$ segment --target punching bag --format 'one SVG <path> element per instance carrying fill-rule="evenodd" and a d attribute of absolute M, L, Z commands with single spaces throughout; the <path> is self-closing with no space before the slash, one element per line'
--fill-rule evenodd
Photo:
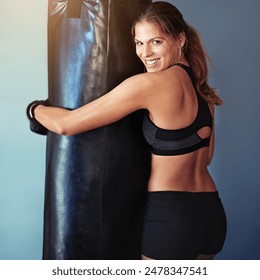
<path fill-rule="evenodd" d="M 140 259 L 140 235 L 142 216 L 142 209 L 149 173 L 150 155 L 141 131 L 142 111 L 138 111 L 113 124 L 73 136 L 62 136 L 49 132 L 47 136 L 46 171 L 43 259 Z M 101 96 L 113 88 L 126 78 L 134 74 L 143 72 L 143 66 L 136 55 L 131 39 L 131 22 L 150 0 L 49 0 L 48 13 L 48 75 L 49 89 L 48 98 L 51 105 L 73 109 L 81 106 Z"/>

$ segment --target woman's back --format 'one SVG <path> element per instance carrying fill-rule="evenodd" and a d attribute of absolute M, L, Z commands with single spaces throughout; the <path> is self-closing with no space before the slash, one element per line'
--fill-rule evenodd
<path fill-rule="evenodd" d="M 176 65 L 164 71 L 146 74 L 151 80 L 150 99 L 148 103 L 148 108 L 149 114 L 144 122 L 148 123 L 144 129 L 144 134 L 147 134 L 146 130 L 151 128 L 162 134 L 166 141 L 160 144 L 158 140 L 152 140 L 153 142 L 158 141 L 157 146 L 161 145 L 163 150 L 169 151 L 168 142 L 170 146 L 172 138 L 176 148 L 170 152 L 159 151 L 153 146 L 152 163 L 151 174 L 148 186 L 149 191 L 171 190 L 196 192 L 201 191 L 216 191 L 215 186 L 208 172 L 207 167 L 210 161 L 214 143 L 214 138 L 213 127 L 208 125 L 201 126 L 196 126 L 196 122 L 198 122 L 199 104 L 206 101 L 201 101 L 197 95 L 191 79 L 185 69 L 183 65 Z M 176 140 L 176 134 L 180 135 L 184 133 L 191 140 L 181 140 L 181 136 Z M 206 141 L 210 136 L 210 142 L 209 146 L 199 144 Z M 213 107 L 210 112 L 213 116 Z M 192 135 L 193 129 L 197 130 Z M 148 131 L 148 139 L 151 136 Z M 167 134 L 171 134 L 167 140 Z M 180 143 L 184 141 L 191 143 Z M 199 149 L 197 145 L 202 145 Z M 192 141 L 198 141 L 193 144 Z M 181 149 L 177 148 L 183 145 Z M 195 146 L 190 148 L 190 145 Z"/>

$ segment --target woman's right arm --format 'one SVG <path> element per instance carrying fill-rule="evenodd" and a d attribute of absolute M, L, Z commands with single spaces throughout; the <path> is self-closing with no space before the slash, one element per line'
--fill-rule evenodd
<path fill-rule="evenodd" d="M 152 79 L 146 74 L 140 74 L 127 79 L 108 93 L 93 101 L 75 110 L 70 110 L 54 107 L 48 107 L 40 105 L 35 108 L 35 118 L 44 126 L 49 130 L 62 135 L 73 135 L 113 123 L 133 112 L 140 109 L 147 108 L 149 99 L 148 97 L 153 87 Z"/>

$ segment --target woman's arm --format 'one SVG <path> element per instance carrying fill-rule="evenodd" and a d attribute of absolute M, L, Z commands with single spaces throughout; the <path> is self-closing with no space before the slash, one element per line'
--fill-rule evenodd
<path fill-rule="evenodd" d="M 210 107 L 211 112 L 213 120 L 212 126 L 212 130 L 210 139 L 210 143 L 208 155 L 208 161 L 207 165 L 209 165 L 211 162 L 213 157 L 215 145 L 215 136 L 214 119 L 214 113 L 215 109 L 213 104 L 212 107 Z"/>
<path fill-rule="evenodd" d="M 40 105 L 35 109 L 35 118 L 44 126 L 49 130 L 62 135 L 74 135 L 82 132 L 91 130 L 114 122 L 139 109 L 147 108 L 148 95 L 152 87 L 152 83 L 147 74 L 140 74 L 127 79 L 111 91 L 99 98 L 75 110 L 70 110 L 54 107 L 48 107 Z"/>

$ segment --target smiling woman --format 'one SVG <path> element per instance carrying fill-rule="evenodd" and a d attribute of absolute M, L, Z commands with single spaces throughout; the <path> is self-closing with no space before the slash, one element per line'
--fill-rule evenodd
<path fill-rule="evenodd" d="M 185 43 L 185 36 L 182 34 L 176 39 L 164 33 L 156 24 L 152 22 L 141 21 L 136 23 L 134 30 L 135 36 L 136 52 L 137 54 L 144 64 L 146 66 L 147 72 L 153 72 L 163 70 L 169 66 L 177 62 L 181 62 L 181 52 L 179 51 Z"/>
<path fill-rule="evenodd" d="M 146 210 L 143 224 L 142 247 L 142 254 L 144 259 L 210 259 L 220 252 L 224 243 L 226 232 L 226 218 L 223 206 L 215 184 L 208 170 L 214 152 L 214 105 L 221 105 L 222 101 L 213 88 L 208 85 L 207 79 L 208 73 L 205 53 L 196 30 L 187 24 L 176 7 L 166 2 L 155 2 L 149 5 L 133 25 L 132 34 L 135 41 L 137 54 L 147 69 L 147 73 L 136 75 L 127 79 L 103 96 L 75 110 L 46 106 L 37 103 L 29 104 L 36 120 L 49 130 L 59 134 L 72 135 L 91 130 L 118 121 L 134 111 L 141 109 L 147 109 L 143 119 L 143 132 L 146 140 L 150 146 L 152 159 L 147 198 L 145 206 Z"/>

